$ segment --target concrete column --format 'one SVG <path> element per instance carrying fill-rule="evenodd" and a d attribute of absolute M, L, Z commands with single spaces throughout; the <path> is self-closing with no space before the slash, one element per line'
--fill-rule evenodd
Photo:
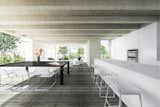
<path fill-rule="evenodd" d="M 108 45 L 109 49 L 108 52 L 110 53 L 108 53 L 110 57 L 112 53 L 111 52 L 112 40 L 108 40 L 109 42 L 109 47 Z"/>
<path fill-rule="evenodd" d="M 88 46 L 89 50 L 89 65 L 90 65 L 94 63 L 94 58 L 100 58 L 100 40 L 98 39 L 90 39 L 89 42 L 89 48 Z"/>
<path fill-rule="evenodd" d="M 158 27 L 157 32 L 158 30 L 157 39 L 157 58 L 159 62 L 160 60 L 160 21 L 158 23 Z M 158 19 L 160 20 L 160 18 Z"/>

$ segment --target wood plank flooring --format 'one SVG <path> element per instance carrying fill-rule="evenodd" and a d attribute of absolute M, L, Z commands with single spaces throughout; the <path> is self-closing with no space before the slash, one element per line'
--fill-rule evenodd
<path fill-rule="evenodd" d="M 100 98 L 98 95 L 98 90 L 95 86 L 95 85 L 92 81 L 91 76 L 90 78 L 89 68 L 87 69 L 82 69 L 77 72 L 78 71 L 72 70 L 69 76 L 65 72 L 64 85 L 59 85 L 59 80 L 54 87 L 47 91 L 40 91 L 42 90 L 37 91 L 33 91 L 31 90 L 27 91 L 23 91 L 19 94 L 15 96 L 9 100 L 5 102 L 2 106 L 3 107 L 104 107 L 104 98 Z M 40 85 L 42 86 L 46 86 L 49 84 L 47 79 L 41 78 L 41 82 L 39 83 L 44 83 Z M 30 82 L 38 84 L 37 81 L 39 81 L 40 79 L 37 77 L 33 78 L 32 79 Z M 116 103 L 117 103 L 117 99 L 116 101 L 112 101 Z"/>

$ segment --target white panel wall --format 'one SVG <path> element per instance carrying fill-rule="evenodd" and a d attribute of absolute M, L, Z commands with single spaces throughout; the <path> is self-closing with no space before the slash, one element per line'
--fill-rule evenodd
<path fill-rule="evenodd" d="M 139 49 L 139 63 L 149 64 L 156 65 L 158 64 L 158 60 L 157 62 L 158 56 L 157 58 L 158 50 L 158 44 L 157 40 L 158 34 L 158 22 L 154 23 L 145 27 L 130 33 L 125 35 L 122 37 L 118 38 L 114 40 L 112 40 L 112 49 L 111 47 L 112 53 L 112 57 L 113 59 L 117 59 L 126 61 L 127 59 L 127 50 L 130 49 Z"/>

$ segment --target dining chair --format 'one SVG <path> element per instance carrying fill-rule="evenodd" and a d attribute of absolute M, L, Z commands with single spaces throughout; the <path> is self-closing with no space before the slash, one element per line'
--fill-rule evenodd
<path fill-rule="evenodd" d="M 53 81 L 49 88 L 47 89 L 51 88 L 56 84 L 58 76 L 57 76 L 59 69 L 59 67 L 35 67 L 34 75 L 39 75 L 39 78 L 46 78 L 47 80 L 51 79 L 55 79 L 53 80 L 51 81 Z"/>
<path fill-rule="evenodd" d="M 5 90 L 7 90 L 12 87 L 14 83 L 14 79 L 16 76 L 16 74 L 14 73 L 10 73 L 5 70 L 0 68 L 0 89 Z"/>

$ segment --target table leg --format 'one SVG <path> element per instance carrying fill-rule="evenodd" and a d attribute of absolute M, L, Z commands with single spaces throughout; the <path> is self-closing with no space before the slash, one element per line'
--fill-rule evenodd
<path fill-rule="evenodd" d="M 68 60 L 67 62 L 67 70 L 68 76 L 70 73 L 69 62 Z"/>
<path fill-rule="evenodd" d="M 24 67 L 26 68 L 26 71 L 29 79 L 30 79 L 29 68 L 28 66 Z"/>
<path fill-rule="evenodd" d="M 63 85 L 64 83 L 64 76 L 63 72 L 64 70 L 64 66 L 61 66 L 60 69 L 60 85 Z"/>

